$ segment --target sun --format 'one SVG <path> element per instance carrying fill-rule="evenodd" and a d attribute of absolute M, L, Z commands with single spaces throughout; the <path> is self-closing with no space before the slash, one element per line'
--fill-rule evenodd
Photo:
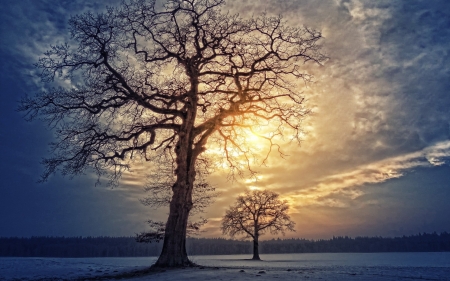
<path fill-rule="evenodd" d="M 257 153 L 261 152 L 266 148 L 268 140 L 264 135 L 251 129 L 248 129 L 243 131 L 243 139 L 244 145 L 245 145 L 251 149 L 252 151 Z"/>
<path fill-rule="evenodd" d="M 248 132 L 245 136 L 245 142 L 248 144 L 256 146 L 261 146 L 262 138 L 258 136 L 252 132 Z"/>

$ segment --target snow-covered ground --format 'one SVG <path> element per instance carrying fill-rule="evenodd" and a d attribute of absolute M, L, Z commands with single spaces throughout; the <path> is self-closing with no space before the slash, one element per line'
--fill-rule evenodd
<path fill-rule="evenodd" d="M 194 256 L 190 259 L 203 267 L 180 269 L 143 273 L 156 259 L 155 257 L 143 258 L 0 258 L 0 280 L 16 281 L 23 280 L 112 280 L 117 279 L 142 281 L 146 280 L 161 281 L 190 280 L 194 281 L 207 280 L 215 281 L 246 280 L 352 280 L 358 281 L 367 280 L 381 280 L 385 281 L 402 280 L 450 280 L 450 253 L 393 253 L 347 254 L 338 253 L 334 254 L 299 254 L 261 255 L 262 261 L 252 261 L 247 259 L 251 256 L 240 255 L 228 256 Z"/>

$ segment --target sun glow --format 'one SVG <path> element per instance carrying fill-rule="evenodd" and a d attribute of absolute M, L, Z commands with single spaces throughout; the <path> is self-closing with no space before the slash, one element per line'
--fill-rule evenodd
<path fill-rule="evenodd" d="M 228 139 L 226 140 L 218 133 L 209 140 L 207 146 L 205 153 L 207 157 L 216 158 L 221 158 L 223 159 L 215 162 L 223 169 L 229 169 L 231 164 L 230 159 L 234 166 L 244 170 L 248 168 L 248 165 L 256 165 L 261 164 L 261 162 L 266 156 L 270 148 L 270 138 L 264 134 L 249 128 L 233 128 L 232 130 L 224 131 L 222 135 L 226 135 Z"/>
<path fill-rule="evenodd" d="M 258 150 L 262 150 L 264 147 L 264 141 L 265 139 L 261 137 L 250 131 L 248 131 L 245 137 L 245 140 L 244 140 L 246 144 L 247 145 Z"/>

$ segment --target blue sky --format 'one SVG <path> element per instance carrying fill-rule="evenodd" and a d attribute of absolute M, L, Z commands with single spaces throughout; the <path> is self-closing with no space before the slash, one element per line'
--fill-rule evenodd
<path fill-rule="evenodd" d="M 248 188 L 268 188 L 279 193 L 291 203 L 291 214 L 298 226 L 292 237 L 323 238 L 339 235 L 377 235 L 388 236 L 450 230 L 450 166 L 450 3 L 445 0 L 420 1 L 416 0 L 329 0 L 239 1 L 227 1 L 226 9 L 248 16 L 266 11 L 281 15 L 293 25 L 305 25 L 322 30 L 325 38 L 322 43 L 330 60 L 322 66 L 311 69 L 315 76 L 315 82 L 306 88 L 307 104 L 314 112 L 304 122 L 305 136 L 301 146 L 286 145 L 284 149 L 289 156 L 284 161 L 274 154 L 266 167 L 259 167 L 260 176 L 257 182 L 243 179 L 233 183 L 225 180 L 226 171 L 218 171 L 210 177 L 221 195 L 204 215 L 210 220 L 204 236 L 220 236 L 219 221 L 227 206 L 232 203 L 236 195 Z M 69 179 L 56 175 L 44 184 L 36 184 L 43 169 L 38 162 L 49 154 L 47 143 L 52 142 L 52 132 L 41 121 L 25 122 L 16 109 L 18 100 L 25 95 L 32 95 L 46 86 L 37 79 L 33 65 L 49 46 L 69 40 L 67 26 L 70 15 L 88 11 L 101 11 L 105 6 L 87 0 L 67 1 L 2 0 L 0 15 L 0 96 L 0 154 L 2 158 L 0 166 L 0 236 L 73 235 L 132 235 L 145 229 L 145 222 L 148 218 L 165 219 L 168 210 L 153 210 L 140 204 L 139 199 L 143 197 L 141 174 L 133 173 L 119 187 L 112 189 L 104 185 L 95 186 L 95 178 L 90 175 Z"/>

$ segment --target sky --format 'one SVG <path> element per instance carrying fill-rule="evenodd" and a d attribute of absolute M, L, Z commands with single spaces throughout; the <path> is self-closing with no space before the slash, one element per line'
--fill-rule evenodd
<path fill-rule="evenodd" d="M 322 31 L 324 51 L 330 59 L 322 66 L 313 68 L 314 82 L 304 89 L 306 104 L 313 112 L 303 121 L 305 134 L 301 145 L 283 144 L 283 152 L 289 156 L 284 159 L 273 153 L 266 166 L 257 166 L 258 180 L 247 179 L 227 180 L 227 171 L 217 171 L 208 178 L 220 194 L 202 216 L 209 220 L 201 235 L 207 237 L 221 237 L 220 220 L 237 195 L 249 188 L 268 189 L 276 192 L 290 203 L 290 216 L 296 223 L 296 231 L 285 236 L 317 239 L 335 236 L 397 236 L 431 232 L 450 231 L 450 24 L 450 3 L 446 0 L 264 0 L 231 1 L 223 8 L 246 17 L 266 12 L 272 15 L 281 15 L 293 26 L 305 25 Z M 0 236 L 130 236 L 147 229 L 145 220 L 166 220 L 167 209 L 151 209 L 138 201 L 145 196 L 138 168 L 116 188 L 95 184 L 96 178 L 89 174 L 71 179 L 57 174 L 41 185 L 37 182 L 43 170 L 40 160 L 50 155 L 48 144 L 53 140 L 52 131 L 41 121 L 26 122 L 16 108 L 21 97 L 33 94 L 44 87 L 37 77 L 33 64 L 52 45 L 69 40 L 68 23 L 70 16 L 89 11 L 102 11 L 106 5 L 90 0 L 59 1 L 55 0 L 0 0 L 0 156 Z M 273 237 L 268 234 L 261 239 Z"/>

